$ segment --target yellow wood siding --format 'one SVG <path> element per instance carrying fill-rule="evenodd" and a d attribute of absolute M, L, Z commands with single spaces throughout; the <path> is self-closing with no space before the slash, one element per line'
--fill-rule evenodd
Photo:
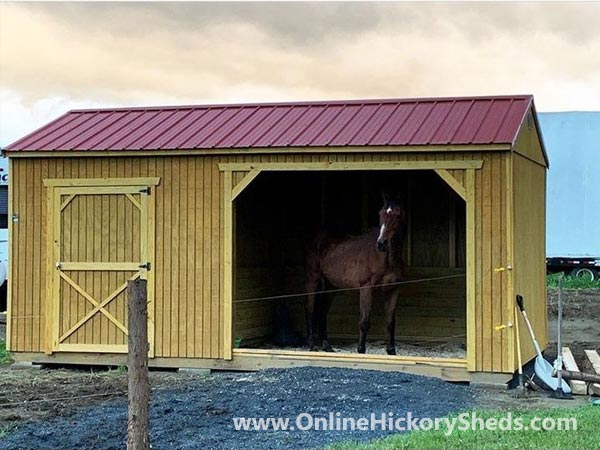
<path fill-rule="evenodd" d="M 527 314 L 530 319 L 540 345 L 543 349 L 547 344 L 546 286 L 545 271 L 545 202 L 546 168 L 518 154 L 514 154 L 513 161 L 514 223 L 514 293 L 523 295 Z M 535 353 L 529 334 L 525 325 L 519 316 L 523 362 L 533 358 Z"/>
<path fill-rule="evenodd" d="M 269 162 L 324 162 L 471 160 L 483 159 L 483 168 L 475 171 L 475 306 L 476 370 L 507 372 L 513 369 L 510 331 L 495 332 L 494 327 L 509 320 L 512 301 L 507 290 L 507 271 L 494 271 L 507 265 L 506 232 L 507 211 L 505 177 L 508 152 L 482 153 L 475 152 L 427 153 L 374 153 L 301 154 L 297 153 L 167 157 L 51 158 L 13 159 L 11 178 L 12 210 L 19 214 L 19 222 L 14 224 L 11 242 L 12 288 L 11 311 L 11 351 L 40 352 L 44 350 L 44 317 L 47 312 L 45 294 L 46 272 L 46 199 L 42 178 L 128 177 L 160 177 L 160 185 L 156 188 L 155 293 L 156 302 L 155 355 L 163 357 L 198 358 L 223 358 L 224 312 L 222 298 L 223 282 L 221 278 L 224 247 L 223 238 L 223 173 L 219 171 L 218 163 Z M 451 174 L 461 181 L 464 175 L 452 169 Z M 233 182 L 238 182 L 244 175 L 234 174 Z"/>
<path fill-rule="evenodd" d="M 546 166 L 545 156 L 541 146 L 541 143 L 538 131 L 535 125 L 532 111 L 529 111 L 526 116 L 522 124 L 516 139 L 514 147 L 515 152 L 543 166 Z"/>

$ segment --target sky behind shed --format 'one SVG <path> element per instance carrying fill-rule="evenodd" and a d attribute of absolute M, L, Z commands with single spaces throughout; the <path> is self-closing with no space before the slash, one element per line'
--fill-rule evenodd
<path fill-rule="evenodd" d="M 4 3 L 0 4 L 0 145 L 4 146 L 72 108 L 209 103 L 516 94 L 535 94 L 538 111 L 600 110 L 600 28 L 600 3 L 175 3 Z"/>

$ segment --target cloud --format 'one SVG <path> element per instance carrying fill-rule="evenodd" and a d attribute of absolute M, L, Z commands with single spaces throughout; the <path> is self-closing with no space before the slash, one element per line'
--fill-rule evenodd
<path fill-rule="evenodd" d="M 21 104 L 28 108 L 47 98 L 60 98 L 73 103 L 125 105 L 275 100 L 534 93 L 539 109 L 600 109 L 600 60 L 597 56 L 600 45 L 600 4 L 512 3 L 326 3 L 307 3 L 49 3 L 0 3 L 0 87 L 17 95 Z"/>

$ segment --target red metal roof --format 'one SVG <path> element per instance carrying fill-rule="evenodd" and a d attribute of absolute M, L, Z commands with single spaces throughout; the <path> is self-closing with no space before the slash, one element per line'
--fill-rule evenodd
<path fill-rule="evenodd" d="M 532 106 L 533 98 L 529 95 L 513 96 L 404 99 L 255 104 L 187 106 L 82 110 L 73 110 L 8 146 L 6 151 L 96 151 L 246 148 L 284 147 L 369 146 L 491 144 L 512 144 L 528 110 Z"/>

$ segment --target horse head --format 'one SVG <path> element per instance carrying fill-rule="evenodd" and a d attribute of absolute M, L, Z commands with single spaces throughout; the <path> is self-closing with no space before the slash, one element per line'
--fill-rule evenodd
<path fill-rule="evenodd" d="M 380 226 L 380 231 L 377 240 L 377 249 L 382 252 L 388 249 L 389 242 L 401 229 L 405 222 L 406 214 L 404 209 L 401 205 L 400 197 L 391 198 L 384 194 L 383 197 L 383 206 L 379 212 Z"/>

